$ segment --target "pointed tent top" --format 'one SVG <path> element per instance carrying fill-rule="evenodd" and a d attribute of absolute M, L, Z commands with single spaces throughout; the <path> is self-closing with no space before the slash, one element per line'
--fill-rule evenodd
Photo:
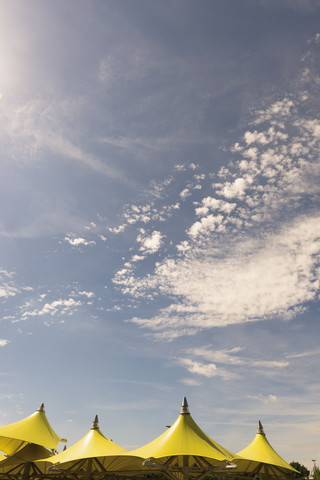
<path fill-rule="evenodd" d="M 28 417 L 14 423 L 0 427 L 0 450 L 9 455 L 13 454 L 22 448 L 27 443 L 31 443 L 50 449 L 56 449 L 59 442 L 65 440 L 60 438 L 54 431 L 49 423 L 44 410 L 44 405 L 42 404 L 33 414 Z"/>
<path fill-rule="evenodd" d="M 257 433 L 265 436 L 265 435 L 262 423 L 261 423 L 259 419 L 258 424 Z"/>
<path fill-rule="evenodd" d="M 193 456 L 203 457 L 207 459 L 211 466 L 224 466 L 236 456 L 217 443 L 203 432 L 193 419 L 190 413 L 186 397 L 183 397 L 180 414 L 175 422 L 162 434 L 147 444 L 137 449 L 130 452 L 130 454 L 147 459 L 153 458 L 157 460 L 157 463 L 164 464 L 171 457 L 177 457 L 177 462 L 178 468 L 182 467 L 183 456 Z"/>
<path fill-rule="evenodd" d="M 108 463 L 108 458 L 116 457 L 120 457 L 127 454 L 127 450 L 108 439 L 100 430 L 98 426 L 98 416 L 96 415 L 94 419 L 92 427 L 86 435 L 80 440 L 58 454 L 44 460 L 55 465 L 60 469 L 77 467 L 79 460 L 84 460 L 92 458 L 100 458 L 100 461 L 107 465 Z M 141 459 L 139 459 L 139 467 L 141 464 Z M 105 460 L 101 459 L 105 456 Z"/>
<path fill-rule="evenodd" d="M 251 443 L 245 448 L 236 454 L 241 457 L 239 460 L 235 459 L 234 462 L 238 464 L 238 472 L 242 472 L 251 473 L 255 471 L 255 469 L 259 468 L 259 473 L 263 474 L 268 472 L 268 468 L 272 468 L 275 472 L 272 476 L 279 476 L 275 474 L 288 471 L 289 470 L 296 472 L 296 470 L 283 459 L 280 456 L 273 448 L 268 441 L 261 423 L 259 420 L 258 425 L 257 434 Z M 278 467 L 276 471 L 274 467 Z"/>
<path fill-rule="evenodd" d="M 99 429 L 99 426 L 98 415 L 96 415 L 92 424 L 91 430 Z"/>
<path fill-rule="evenodd" d="M 190 415 L 190 413 L 186 397 L 183 397 L 180 413 L 182 415 Z"/>

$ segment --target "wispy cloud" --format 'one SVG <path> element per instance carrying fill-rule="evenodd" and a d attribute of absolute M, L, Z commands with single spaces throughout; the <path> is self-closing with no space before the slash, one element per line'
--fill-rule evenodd
<path fill-rule="evenodd" d="M 213 363 L 204 363 L 200 361 L 189 359 L 191 358 L 177 358 L 177 363 L 183 366 L 191 373 L 207 377 L 207 378 L 214 377 L 221 377 L 226 380 L 230 380 L 234 378 L 238 378 L 236 374 L 226 370 L 227 369 L 219 368 Z"/>
<path fill-rule="evenodd" d="M 7 147 L 14 161 L 39 166 L 44 160 L 43 152 L 50 151 L 59 155 L 61 159 L 77 162 L 82 165 L 101 174 L 114 178 L 120 178 L 120 173 L 106 162 L 79 146 L 81 139 L 77 137 L 75 129 L 70 127 L 70 121 L 74 116 L 76 111 L 80 111 L 85 107 L 83 99 L 65 99 L 61 98 L 47 99 L 35 98 L 18 105 L 13 105 L 7 109 L 2 118 L 1 126 L 3 135 L 11 140 Z"/>
<path fill-rule="evenodd" d="M 277 360 L 265 360 L 261 359 L 257 360 L 245 356 L 243 353 L 244 348 L 238 347 L 234 347 L 230 349 L 223 349 L 221 350 L 215 349 L 211 346 L 201 346 L 203 347 L 190 348 L 180 352 L 183 356 L 177 357 L 176 362 L 187 369 L 191 373 L 208 377 L 212 377 L 217 376 L 221 377 L 225 380 L 236 378 L 240 378 L 244 376 L 244 370 L 240 367 L 245 367 L 245 376 L 249 370 L 264 370 L 268 369 L 268 371 L 285 368 L 289 365 L 289 361 Z M 271 396 L 268 401 L 272 401 Z"/>
<path fill-rule="evenodd" d="M 312 350 L 304 352 L 292 354 L 287 355 L 287 358 L 290 359 L 300 359 L 300 358 L 316 356 L 320 355 L 320 349 L 314 349 L 316 350 Z"/>
<path fill-rule="evenodd" d="M 264 404 L 273 403 L 277 403 L 278 401 L 277 396 L 272 394 L 270 394 L 266 396 L 265 396 L 261 394 L 257 395 L 248 395 L 248 398 L 255 400 L 257 400 L 263 402 Z"/>
<path fill-rule="evenodd" d="M 244 348 L 242 347 L 234 347 L 231 349 L 216 350 L 211 346 L 204 346 L 202 347 L 194 348 L 186 350 L 186 353 L 198 357 L 217 363 L 232 365 L 244 365 L 252 367 L 277 368 L 282 368 L 288 366 L 288 361 L 278 361 L 274 360 L 270 361 L 260 360 L 254 360 L 248 357 L 236 355 L 240 352 L 243 352 Z"/>

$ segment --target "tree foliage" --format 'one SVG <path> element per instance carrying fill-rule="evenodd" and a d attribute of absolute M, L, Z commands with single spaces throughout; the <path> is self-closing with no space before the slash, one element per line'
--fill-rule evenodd
<path fill-rule="evenodd" d="M 292 467 L 299 471 L 302 477 L 304 478 L 308 478 L 310 474 L 310 471 L 303 465 L 296 461 L 292 461 L 290 464 Z M 297 473 L 297 477 L 299 476 Z"/>
<path fill-rule="evenodd" d="M 320 480 L 320 469 L 319 467 L 315 467 L 313 471 L 313 476 L 314 480 Z"/>

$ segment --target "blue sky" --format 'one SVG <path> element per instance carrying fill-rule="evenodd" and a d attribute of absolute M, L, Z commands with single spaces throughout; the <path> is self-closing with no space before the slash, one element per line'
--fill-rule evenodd
<path fill-rule="evenodd" d="M 101 431 L 125 448 L 135 448 L 152 440 L 177 418 L 182 397 L 187 396 L 193 418 L 205 432 L 234 453 L 251 443 L 260 419 L 271 444 L 286 461 L 298 460 L 310 468 L 318 453 L 320 417 L 319 357 L 320 151 L 319 95 L 320 5 L 318 1 L 219 0 L 215 1 L 79 0 L 30 1 L 2 0 L 0 7 L 0 97 L 1 121 L 0 230 L 1 369 L 0 422 L 5 425 L 33 413 L 43 401 L 53 429 L 72 444 L 88 432 L 95 414 L 99 415 Z"/>

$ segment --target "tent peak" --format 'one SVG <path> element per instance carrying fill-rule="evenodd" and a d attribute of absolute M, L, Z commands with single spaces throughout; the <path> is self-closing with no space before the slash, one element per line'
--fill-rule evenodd
<path fill-rule="evenodd" d="M 37 411 L 42 412 L 46 413 L 45 412 L 45 410 L 44 403 L 42 403 L 37 410 Z"/>
<path fill-rule="evenodd" d="M 260 434 L 265 435 L 263 427 L 261 422 L 260 421 L 259 419 L 258 424 L 257 433 Z"/>
<path fill-rule="evenodd" d="M 93 421 L 91 429 L 93 430 L 95 429 L 99 429 L 99 426 L 98 415 L 95 415 L 94 421 Z"/>
<path fill-rule="evenodd" d="M 183 397 L 180 413 L 182 415 L 190 415 L 190 413 L 186 397 Z"/>

